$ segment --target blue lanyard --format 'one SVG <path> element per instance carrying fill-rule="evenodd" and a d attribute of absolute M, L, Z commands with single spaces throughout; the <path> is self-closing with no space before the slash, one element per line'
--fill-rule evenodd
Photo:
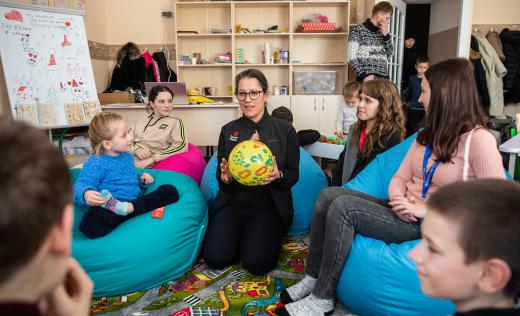
<path fill-rule="evenodd" d="M 424 180 L 423 181 L 422 192 L 421 190 L 423 200 L 426 199 L 426 195 L 429 188 L 435 171 L 440 161 L 436 160 L 434 162 L 428 171 L 426 171 L 427 164 L 432 152 L 431 147 L 427 145 L 425 150 L 422 169 L 423 175 Z"/>

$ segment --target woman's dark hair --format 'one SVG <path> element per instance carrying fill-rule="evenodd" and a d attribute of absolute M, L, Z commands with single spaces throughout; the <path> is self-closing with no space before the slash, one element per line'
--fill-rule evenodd
<path fill-rule="evenodd" d="M 134 43 L 133 42 L 129 42 L 119 49 L 117 56 L 117 67 L 121 66 L 124 59 L 127 58 L 130 60 L 134 60 L 140 57 L 141 55 L 139 47 Z"/>
<path fill-rule="evenodd" d="M 363 83 L 361 87 L 361 93 L 378 100 L 379 105 L 375 123 L 372 129 L 366 136 L 363 146 L 360 151 L 361 156 L 365 158 L 369 157 L 376 143 L 379 147 L 383 148 L 382 140 L 386 137 L 391 137 L 395 132 L 399 132 L 401 141 L 405 138 L 405 133 L 404 117 L 402 108 L 402 104 L 397 87 L 393 82 L 386 80 L 372 80 Z M 368 122 L 358 120 L 354 129 L 353 138 L 357 145 L 362 130 L 366 128 Z"/>
<path fill-rule="evenodd" d="M 155 102 L 155 100 L 160 92 L 169 92 L 173 99 L 174 93 L 167 87 L 162 85 L 158 85 L 151 88 L 148 97 L 148 102 L 149 100 L 147 107 L 148 110 L 152 110 L 150 106 L 150 102 Z"/>
<path fill-rule="evenodd" d="M 417 142 L 424 146 L 429 145 L 439 161 L 444 163 L 449 162 L 456 152 L 461 135 L 477 127 L 485 128 L 484 114 L 481 107 L 475 84 L 473 67 L 468 60 L 460 58 L 453 58 L 435 64 L 426 71 L 425 76 L 429 83 L 431 92 L 431 96 L 427 112 L 423 121 L 423 130 L 417 135 Z"/>
<path fill-rule="evenodd" d="M 248 78 L 253 78 L 257 79 L 261 87 L 263 92 L 267 92 L 268 90 L 268 82 L 265 76 L 260 70 L 256 69 L 248 69 L 239 73 L 235 78 L 235 93 L 239 92 L 238 91 L 238 84 L 241 79 Z"/>

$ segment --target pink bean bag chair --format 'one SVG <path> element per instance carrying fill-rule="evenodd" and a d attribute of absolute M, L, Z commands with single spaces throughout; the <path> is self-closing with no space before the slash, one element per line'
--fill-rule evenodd
<path fill-rule="evenodd" d="M 200 185 L 203 173 L 206 165 L 203 154 L 199 148 L 189 142 L 188 147 L 188 151 L 171 156 L 163 160 L 153 167 L 153 169 L 157 169 L 173 171 L 177 172 L 182 173 L 191 177 Z"/>

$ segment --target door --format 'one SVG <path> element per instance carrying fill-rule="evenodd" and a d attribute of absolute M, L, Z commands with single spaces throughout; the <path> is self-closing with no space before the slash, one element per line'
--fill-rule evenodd
<path fill-rule="evenodd" d="M 327 135 L 331 135 L 335 133 L 336 129 L 336 120 L 338 112 L 342 106 L 347 106 L 344 103 L 343 96 L 339 95 L 325 95 L 323 96 L 317 96 L 320 113 L 319 120 L 319 131 L 323 134 Z"/>
<path fill-rule="evenodd" d="M 291 111 L 292 111 L 294 120 L 293 125 L 297 131 L 307 129 L 312 129 L 319 130 L 319 101 L 317 96 L 305 95 L 292 95 L 291 98 Z"/>
<path fill-rule="evenodd" d="M 406 11 L 406 3 L 402 0 L 386 0 L 391 3 L 393 7 L 393 11 L 390 28 L 390 32 L 394 48 L 393 54 L 389 62 L 389 72 L 390 80 L 394 82 L 400 90 L 400 85 L 402 74 L 403 53 L 404 45 L 404 39 Z"/>

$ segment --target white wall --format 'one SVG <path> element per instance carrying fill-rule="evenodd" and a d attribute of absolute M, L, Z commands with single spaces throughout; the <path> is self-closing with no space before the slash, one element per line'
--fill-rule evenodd
<path fill-rule="evenodd" d="M 430 34 L 433 34 L 458 27 L 459 25 L 460 4 L 460 0 L 437 0 L 431 4 L 430 21 Z M 519 0 L 512 0 L 517 1 Z"/>

